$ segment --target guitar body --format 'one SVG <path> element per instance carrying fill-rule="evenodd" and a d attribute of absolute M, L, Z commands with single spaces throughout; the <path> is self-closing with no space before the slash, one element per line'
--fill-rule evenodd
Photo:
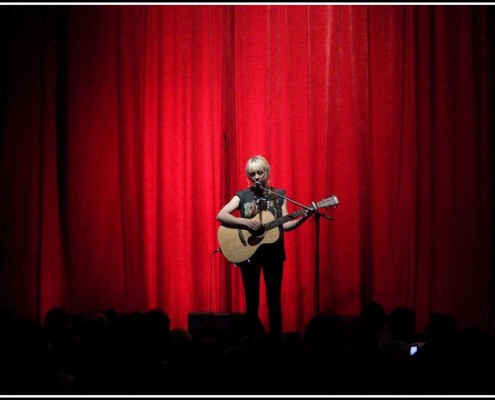
<path fill-rule="evenodd" d="M 230 228 L 222 225 L 218 227 L 217 235 L 220 248 L 225 257 L 232 263 L 240 263 L 252 257 L 259 247 L 264 244 L 273 243 L 279 239 L 280 235 L 279 229 L 275 229 L 265 230 L 259 234 L 254 234 L 248 230 L 236 228 Z M 262 211 L 251 219 L 258 219 L 263 225 L 275 220 L 273 215 L 268 211 Z"/>

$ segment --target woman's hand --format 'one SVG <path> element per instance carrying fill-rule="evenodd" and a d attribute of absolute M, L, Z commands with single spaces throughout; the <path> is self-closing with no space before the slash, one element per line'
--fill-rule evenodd
<path fill-rule="evenodd" d="M 258 221 L 255 219 L 246 219 L 245 221 L 245 225 L 247 229 L 253 232 L 255 232 L 261 229 L 262 228 L 262 224 Z"/>

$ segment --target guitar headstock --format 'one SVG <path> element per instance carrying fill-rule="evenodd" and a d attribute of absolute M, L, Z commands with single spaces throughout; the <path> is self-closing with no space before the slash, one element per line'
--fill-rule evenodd
<path fill-rule="evenodd" d="M 326 198 L 321 201 L 317 203 L 318 208 L 333 207 L 337 206 L 339 203 L 337 196 L 333 195 L 330 197 Z"/>

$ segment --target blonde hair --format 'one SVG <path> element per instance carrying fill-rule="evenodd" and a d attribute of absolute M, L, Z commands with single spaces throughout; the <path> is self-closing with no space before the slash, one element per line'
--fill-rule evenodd
<path fill-rule="evenodd" d="M 267 160 L 263 156 L 259 155 L 255 155 L 248 160 L 245 169 L 245 173 L 250 183 L 251 182 L 250 173 L 255 170 L 262 170 L 264 173 L 263 179 L 268 185 L 271 170 L 270 166 Z"/>

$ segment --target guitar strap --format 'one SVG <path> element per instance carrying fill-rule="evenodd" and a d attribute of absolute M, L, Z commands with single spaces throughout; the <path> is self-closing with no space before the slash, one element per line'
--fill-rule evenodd
<path fill-rule="evenodd" d="M 282 203 L 283 203 L 279 197 L 275 195 L 270 193 L 267 198 L 267 203 L 273 206 L 275 210 L 275 217 L 278 218 L 282 216 L 282 207 L 281 209 Z M 274 188 L 270 188 L 271 190 L 275 190 Z"/>

